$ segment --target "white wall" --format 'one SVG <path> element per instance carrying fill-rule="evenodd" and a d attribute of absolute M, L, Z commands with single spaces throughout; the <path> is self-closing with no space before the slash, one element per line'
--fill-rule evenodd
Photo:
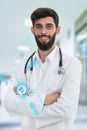
<path fill-rule="evenodd" d="M 74 49 L 75 45 L 74 38 L 74 28 L 73 24 L 68 25 L 70 24 L 66 25 L 66 27 L 64 27 L 64 30 L 62 35 L 61 36 L 61 48 L 66 52 L 72 55 L 74 55 Z M 68 30 L 70 33 L 68 38 Z M 61 31 L 62 31 L 62 30 L 61 29 Z"/>

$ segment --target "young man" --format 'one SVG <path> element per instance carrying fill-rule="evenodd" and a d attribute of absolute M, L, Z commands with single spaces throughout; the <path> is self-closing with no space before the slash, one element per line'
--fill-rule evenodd
<path fill-rule="evenodd" d="M 27 60 L 24 61 L 21 65 L 18 72 L 17 78 L 27 82 L 27 91 L 24 95 L 24 90 L 25 90 L 23 86 L 22 89 L 18 89 L 19 84 L 16 84 L 17 80 L 13 79 L 12 83 L 8 89 L 8 93 L 7 94 L 5 104 L 7 109 L 11 111 L 13 111 L 19 114 L 24 115 L 25 127 L 23 124 L 24 130 L 74 130 L 74 123 L 73 125 L 74 118 L 76 114 L 78 103 L 80 89 L 81 75 L 81 64 L 79 60 L 78 59 L 63 52 L 61 54 L 61 50 L 55 44 L 55 38 L 60 32 L 59 19 L 58 15 L 53 9 L 49 8 L 38 8 L 31 14 L 31 18 L 33 26 L 31 30 L 35 38 L 38 48 L 34 54 Z M 24 85 L 23 83 L 22 86 Z M 22 92 L 21 94 L 19 93 Z"/>

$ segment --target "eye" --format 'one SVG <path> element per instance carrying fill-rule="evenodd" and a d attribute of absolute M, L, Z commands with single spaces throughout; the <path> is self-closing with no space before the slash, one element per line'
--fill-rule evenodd
<path fill-rule="evenodd" d="M 47 29 L 51 29 L 55 26 L 52 24 L 47 24 L 46 27 Z"/>
<path fill-rule="evenodd" d="M 42 27 L 42 25 L 40 24 L 36 24 L 33 26 L 37 29 L 41 29 Z"/>

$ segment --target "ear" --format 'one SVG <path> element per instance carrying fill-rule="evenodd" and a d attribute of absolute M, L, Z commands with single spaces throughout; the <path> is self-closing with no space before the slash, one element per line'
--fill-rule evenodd
<path fill-rule="evenodd" d="M 59 25 L 56 30 L 56 34 L 59 34 L 61 30 L 61 27 Z"/>
<path fill-rule="evenodd" d="M 35 28 L 31 27 L 31 31 L 34 35 L 34 29 Z"/>

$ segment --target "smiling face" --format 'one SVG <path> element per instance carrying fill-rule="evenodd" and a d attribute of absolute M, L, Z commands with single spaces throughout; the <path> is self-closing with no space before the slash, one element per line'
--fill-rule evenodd
<path fill-rule="evenodd" d="M 37 44 L 37 45 L 40 50 L 45 50 L 43 51 L 48 50 L 53 46 L 53 45 L 55 41 L 55 37 L 57 33 L 58 34 L 60 31 L 60 27 L 58 26 L 57 28 L 52 17 L 46 17 L 44 18 L 40 18 L 38 21 L 37 19 L 34 25 L 31 29 L 32 33 L 34 34 Z"/>

